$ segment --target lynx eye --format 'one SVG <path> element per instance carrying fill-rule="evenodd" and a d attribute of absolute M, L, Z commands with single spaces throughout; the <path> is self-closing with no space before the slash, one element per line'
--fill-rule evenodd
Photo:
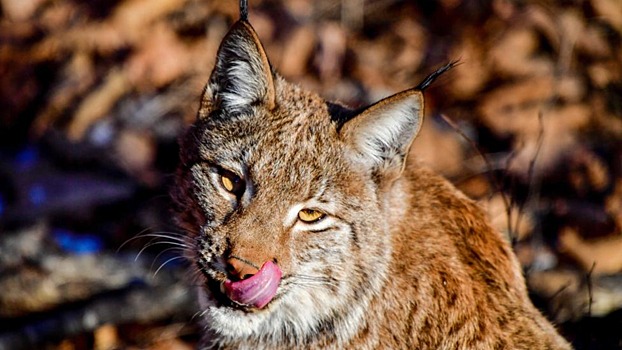
<path fill-rule="evenodd" d="M 237 196 L 241 196 L 243 194 L 245 187 L 244 181 L 241 178 L 229 171 L 223 170 L 219 172 L 221 184 L 225 190 Z"/>
<path fill-rule="evenodd" d="M 317 222 L 324 218 L 325 214 L 320 211 L 311 209 L 301 209 L 298 214 L 298 218 L 302 221 L 306 223 L 312 223 Z"/>
<path fill-rule="evenodd" d="M 232 192 L 234 188 L 234 183 L 232 179 L 224 176 L 222 176 L 221 179 L 221 181 L 223 185 L 227 191 Z"/>

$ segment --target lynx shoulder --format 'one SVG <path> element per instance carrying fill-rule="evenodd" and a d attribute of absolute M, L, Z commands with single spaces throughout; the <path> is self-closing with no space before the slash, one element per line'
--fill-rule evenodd
<path fill-rule="evenodd" d="M 181 162 L 173 195 L 178 224 L 187 234 L 187 257 L 196 271 L 204 332 L 202 348 L 303 349 L 567 349 L 571 347 L 530 303 L 518 261 L 501 235 L 493 230 L 478 207 L 444 179 L 416 164 L 416 151 L 409 148 L 423 121 L 423 94 L 417 88 L 398 93 L 361 110 L 354 110 L 325 101 L 317 95 L 288 83 L 272 70 L 258 37 L 248 22 L 240 19 L 221 42 L 215 67 L 206 87 L 196 121 L 181 141 Z"/>

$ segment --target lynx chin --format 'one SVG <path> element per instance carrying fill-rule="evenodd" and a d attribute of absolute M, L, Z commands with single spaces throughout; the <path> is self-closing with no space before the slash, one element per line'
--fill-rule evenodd
<path fill-rule="evenodd" d="M 203 95 L 196 121 L 181 140 L 181 160 L 172 194 L 177 222 L 186 235 L 186 258 L 192 263 L 198 284 L 203 332 L 200 349 L 571 349 L 569 345 L 530 302 L 519 264 L 506 240 L 491 227 L 479 207 L 445 180 L 417 163 L 417 149 L 409 149 L 423 122 L 423 86 L 403 91 L 362 109 L 352 110 L 287 82 L 273 70 L 255 31 L 244 17 L 234 24 L 220 45 L 215 66 Z"/>

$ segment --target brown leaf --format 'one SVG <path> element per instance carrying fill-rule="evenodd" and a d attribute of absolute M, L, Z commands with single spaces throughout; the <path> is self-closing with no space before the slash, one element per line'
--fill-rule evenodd
<path fill-rule="evenodd" d="M 97 328 L 94 332 L 94 350 L 110 350 L 114 349 L 118 347 L 119 341 L 117 332 L 117 328 L 111 324 L 105 324 Z"/>
<path fill-rule="evenodd" d="M 344 62 L 346 50 L 346 35 L 343 29 L 338 24 L 328 22 L 330 23 L 325 23 L 320 27 L 318 32 L 319 36 L 320 51 L 316 57 L 315 64 L 319 71 L 321 81 L 336 81 L 340 79 L 342 75 L 343 62 Z"/>
<path fill-rule="evenodd" d="M 622 236 L 618 235 L 617 236 L 588 241 L 584 240 L 576 230 L 567 227 L 562 230 L 559 236 L 559 240 L 562 251 L 573 257 L 586 272 L 593 269 L 593 274 L 611 274 L 616 273 L 622 270 L 622 240 Z"/>
<path fill-rule="evenodd" d="M 151 34 L 147 37 L 145 41 L 138 46 L 138 50 L 129 60 L 127 64 L 127 72 L 128 80 L 134 85 L 142 89 L 151 90 L 166 85 L 182 75 L 191 65 L 191 57 L 188 48 L 179 41 L 169 27 L 161 24 L 151 30 Z"/>
<path fill-rule="evenodd" d="M 307 72 L 307 68 L 316 45 L 316 40 L 314 28 L 308 25 L 296 28 L 286 41 L 279 66 L 279 70 L 285 77 L 297 77 L 301 76 Z"/>
<path fill-rule="evenodd" d="M 429 166 L 436 171 L 448 176 L 454 176 L 463 171 L 463 162 L 464 154 L 460 137 L 456 132 L 449 130 L 441 131 L 433 122 L 427 122 L 422 124 L 422 129 L 416 138 L 411 148 L 411 152 L 416 155 L 417 159 Z"/>
<path fill-rule="evenodd" d="M 491 47 L 489 57 L 494 69 L 501 74 L 507 76 L 516 76 L 539 75 L 550 74 L 553 70 L 554 64 L 549 58 L 534 56 L 539 44 L 538 38 L 534 30 L 530 28 L 513 28 L 506 33 L 500 40 Z"/>
<path fill-rule="evenodd" d="M 15 21 L 24 21 L 32 17 L 35 12 L 46 0 L 21 0 L 17 1 L 13 0 L 1 0 L 0 3 L 5 16 L 7 16 L 10 20 Z"/>
<path fill-rule="evenodd" d="M 70 139 L 76 141 L 81 140 L 90 126 L 96 121 L 105 116 L 115 104 L 120 97 L 130 91 L 130 85 L 124 72 L 116 70 L 109 72 L 104 82 L 100 87 L 85 98 L 80 104 L 68 128 L 67 134 Z"/>
<path fill-rule="evenodd" d="M 592 5 L 594 9 L 598 16 L 607 22 L 621 34 L 622 34 L 622 7 L 619 0 L 591 0 Z"/>
<path fill-rule="evenodd" d="M 449 89 L 458 99 L 468 99 L 477 98 L 476 94 L 483 89 L 489 78 L 489 63 L 483 50 L 484 48 L 473 33 L 467 33 L 463 37 L 455 47 L 450 57 L 455 57 L 460 59 L 460 64 L 459 69 L 452 70 L 452 78 L 450 81 Z"/>

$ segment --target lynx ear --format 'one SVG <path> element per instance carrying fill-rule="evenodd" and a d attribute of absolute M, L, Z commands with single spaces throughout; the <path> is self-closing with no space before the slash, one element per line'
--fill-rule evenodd
<path fill-rule="evenodd" d="M 253 105 L 261 104 L 272 110 L 275 105 L 275 92 L 272 71 L 266 54 L 252 26 L 246 20 L 240 20 L 231 28 L 221 43 L 217 56 L 216 64 L 204 93 L 201 110 L 199 116 L 205 116 L 215 109 L 222 109 L 232 113 L 239 113 Z"/>
<path fill-rule="evenodd" d="M 345 123 L 340 130 L 340 135 L 344 141 L 352 147 L 355 152 L 355 158 L 362 162 L 374 172 L 380 172 L 390 176 L 399 176 L 404 166 L 404 160 L 408 153 L 411 144 L 421 127 L 423 120 L 423 96 L 420 90 L 410 89 L 386 98 L 372 105 L 356 116 Z"/>

